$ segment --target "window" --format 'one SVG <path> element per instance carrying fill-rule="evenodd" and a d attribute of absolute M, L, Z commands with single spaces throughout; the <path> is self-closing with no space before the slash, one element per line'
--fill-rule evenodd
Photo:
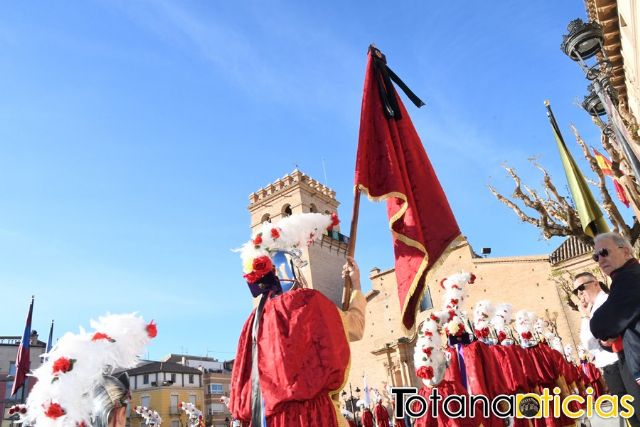
<path fill-rule="evenodd" d="M 223 384 L 214 383 L 210 383 L 212 384 L 209 384 L 209 393 L 212 394 L 223 394 L 224 390 L 223 389 Z"/>
<path fill-rule="evenodd" d="M 142 396 L 141 399 L 141 406 L 148 408 L 150 408 L 151 404 L 151 397 L 149 396 Z"/>
<path fill-rule="evenodd" d="M 189 380 L 188 378 L 189 384 L 193 384 L 194 382 L 194 376 L 193 374 L 189 374 Z"/>
<path fill-rule="evenodd" d="M 178 395 L 171 395 L 170 398 L 170 414 L 178 414 Z M 173 423 L 172 421 L 172 425 L 173 427 Z"/>
<path fill-rule="evenodd" d="M 179 421 L 177 420 L 172 420 L 171 423 L 171 427 L 180 427 L 179 425 Z"/>
<path fill-rule="evenodd" d="M 209 415 L 212 415 L 225 412 L 225 408 L 223 404 L 219 403 L 213 403 L 209 405 L 208 411 Z"/>
<path fill-rule="evenodd" d="M 196 395 L 192 394 L 190 395 L 189 396 L 189 402 L 193 404 L 194 405 L 196 405 L 197 401 Z"/>
<path fill-rule="evenodd" d="M 310 212 L 313 213 L 317 213 L 318 211 L 318 210 L 315 204 L 311 203 L 310 206 Z"/>
<path fill-rule="evenodd" d="M 283 217 L 287 217 L 292 215 L 292 210 L 290 205 L 288 204 L 287 204 L 283 206 L 282 211 L 282 215 Z"/>
<path fill-rule="evenodd" d="M 149 382 L 149 376 L 148 374 L 144 374 L 143 377 L 143 384 L 148 384 Z"/>
<path fill-rule="evenodd" d="M 16 373 L 16 364 L 14 361 L 10 361 L 9 364 L 8 376 L 10 377 L 14 377 Z"/>
<path fill-rule="evenodd" d="M 420 303 L 420 312 L 424 312 L 425 311 L 433 308 L 433 305 L 430 293 L 430 290 L 428 286 L 427 288 L 422 299 Z"/>
<path fill-rule="evenodd" d="M 268 222 L 270 223 L 271 221 L 270 214 L 266 213 L 262 216 L 260 223 Z"/>
<path fill-rule="evenodd" d="M 173 373 L 171 375 L 171 380 L 174 384 L 176 381 L 176 375 L 177 374 Z"/>

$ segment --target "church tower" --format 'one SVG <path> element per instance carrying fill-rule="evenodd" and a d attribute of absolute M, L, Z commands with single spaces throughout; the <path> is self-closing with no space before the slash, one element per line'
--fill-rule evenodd
<path fill-rule="evenodd" d="M 313 212 L 330 214 L 337 211 L 339 204 L 335 197 L 335 191 L 296 169 L 291 173 L 285 176 L 251 194 L 248 209 L 250 214 L 252 235 L 260 224 L 266 221 L 275 222 L 292 214 Z M 346 261 L 348 237 L 340 233 L 339 224 L 330 232 L 325 233 L 322 238 L 303 250 L 303 259 L 308 261 L 308 265 L 302 269 L 304 276 L 310 287 L 320 291 L 337 305 L 341 304 L 343 281 L 341 275 L 342 267 Z"/>

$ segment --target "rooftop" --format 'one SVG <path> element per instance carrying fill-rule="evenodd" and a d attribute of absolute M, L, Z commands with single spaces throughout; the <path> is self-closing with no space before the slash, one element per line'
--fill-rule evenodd
<path fill-rule="evenodd" d="M 156 362 L 151 362 L 141 366 L 127 370 L 129 375 L 136 375 L 154 373 L 159 372 L 176 373 L 199 374 L 203 372 L 198 369 L 182 365 L 177 363 L 171 362 Z"/>

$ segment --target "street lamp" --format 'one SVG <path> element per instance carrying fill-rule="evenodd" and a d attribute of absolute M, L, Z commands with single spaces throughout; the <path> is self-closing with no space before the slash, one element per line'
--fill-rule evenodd
<path fill-rule="evenodd" d="M 640 162 L 632 150 L 628 140 L 621 128 L 624 124 L 618 122 L 617 113 L 618 96 L 609 79 L 609 75 L 612 70 L 612 65 L 604 49 L 604 37 L 602 27 L 596 22 L 584 22 L 579 18 L 570 22 L 567 28 L 569 33 L 564 35 L 561 45 L 561 49 L 569 58 L 578 63 L 585 74 L 586 78 L 592 82 L 589 86 L 589 92 L 583 101 L 582 107 L 602 124 L 605 134 L 611 135 L 613 133 L 632 169 L 636 179 L 640 179 Z M 609 115 L 609 126 L 605 125 L 599 117 L 605 115 Z M 590 64 L 585 62 L 593 57 L 597 58 Z"/>

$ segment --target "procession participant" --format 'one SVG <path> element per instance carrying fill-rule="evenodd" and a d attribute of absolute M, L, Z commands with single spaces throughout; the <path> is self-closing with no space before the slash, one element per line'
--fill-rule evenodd
<path fill-rule="evenodd" d="M 344 313 L 319 291 L 307 288 L 299 269 L 303 264 L 299 247 L 312 243 L 337 221 L 336 217 L 314 213 L 292 215 L 274 224 L 264 222 L 251 241 L 244 245 L 241 252 L 247 282 L 254 297 L 261 297 L 257 307 L 250 315 L 241 332 L 231 380 L 230 406 L 232 415 L 252 427 L 283 427 L 294 426 L 306 427 L 347 425 L 340 413 L 338 396 L 345 383 L 350 357 L 349 340 L 356 341 L 363 335 L 365 299 L 360 290 L 359 268 L 350 256 L 342 272 L 351 278 L 353 289 L 349 311 Z"/>
<path fill-rule="evenodd" d="M 463 272 L 449 276 L 440 283 L 445 290 L 443 298 L 444 306 L 443 312 L 449 314 L 444 320 L 444 329 L 448 339 L 448 350 L 451 362 L 445 378 L 457 381 L 465 387 L 471 395 L 482 395 L 487 397 L 490 401 L 497 396 L 505 393 L 508 387 L 494 354 L 489 350 L 489 346 L 480 340 L 473 340 L 471 333 L 466 327 L 467 319 L 460 308 L 467 296 L 466 286 L 476 281 L 473 274 Z M 477 306 L 479 327 L 477 332 L 482 336 L 489 337 L 488 319 L 490 313 L 482 312 L 491 308 L 485 302 Z M 490 413 L 489 417 L 483 420 L 485 426 L 503 427 L 503 420 Z M 484 403 L 477 401 L 476 412 L 482 416 Z"/>
<path fill-rule="evenodd" d="M 389 416 L 387 408 L 382 405 L 382 398 L 378 397 L 376 400 L 376 404 L 374 408 L 374 413 L 376 421 L 376 427 L 389 427 Z"/>
<path fill-rule="evenodd" d="M 373 415 L 371 411 L 368 407 L 363 408 L 362 419 L 362 423 L 363 427 L 374 427 L 374 419 Z"/>
<path fill-rule="evenodd" d="M 418 394 L 428 401 L 429 397 L 435 388 L 442 399 L 437 400 L 438 416 L 434 416 L 432 408 L 428 408 L 423 416 L 415 420 L 414 427 L 477 427 L 483 423 L 482 414 L 476 411 L 476 417 L 471 417 L 467 410 L 464 416 L 457 418 L 450 418 L 443 415 L 443 400 L 452 395 L 464 396 L 468 402 L 469 394 L 457 377 L 446 378 L 445 374 L 449 360 L 449 354 L 442 349 L 441 333 L 444 325 L 449 323 L 449 310 L 440 312 L 432 312 L 429 317 L 422 324 L 419 331 L 414 353 L 414 364 L 416 368 L 416 375 L 421 379 L 423 386 L 418 390 Z M 460 408 L 455 405 L 450 405 L 450 409 L 457 412 Z M 421 409 L 413 407 L 414 411 Z"/>
<path fill-rule="evenodd" d="M 79 334 L 67 333 L 58 341 L 49 353 L 41 366 L 34 371 L 33 375 L 37 380 L 30 393 L 24 406 L 18 409 L 22 424 L 53 427 L 124 427 L 126 422 L 126 410 L 130 397 L 128 376 L 125 372 L 115 373 L 116 370 L 134 368 L 139 362 L 139 354 L 143 354 L 145 346 L 157 333 L 157 328 L 153 322 L 146 324 L 142 318 L 133 314 L 108 315 L 90 323 L 96 332 L 89 333 L 82 330 Z"/>

